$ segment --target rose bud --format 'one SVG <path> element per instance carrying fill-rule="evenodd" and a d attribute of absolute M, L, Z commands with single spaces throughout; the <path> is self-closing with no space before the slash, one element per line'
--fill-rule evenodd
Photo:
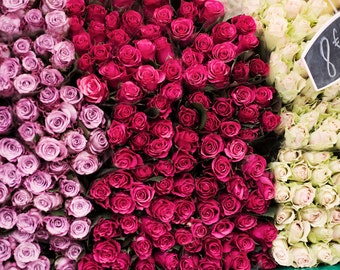
<path fill-rule="evenodd" d="M 11 128 L 13 119 L 12 118 L 12 114 L 11 107 L 0 106 L 0 134 L 6 134 L 10 129 Z"/>
<path fill-rule="evenodd" d="M 69 28 L 68 20 L 66 15 L 64 11 L 60 10 L 56 10 L 54 11 L 48 12 L 45 16 L 45 20 L 47 28 L 47 32 L 52 35 L 56 37 L 64 36 L 67 32 Z"/>

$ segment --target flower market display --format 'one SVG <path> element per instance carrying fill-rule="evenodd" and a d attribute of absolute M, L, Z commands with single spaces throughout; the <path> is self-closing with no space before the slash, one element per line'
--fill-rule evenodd
<path fill-rule="evenodd" d="M 280 265 L 300 268 L 339 264 L 340 258 L 340 237 L 338 233 L 340 221 L 339 180 L 339 120 L 339 82 L 320 91 L 315 90 L 300 57 L 314 34 L 333 16 L 330 2 L 317 0 L 309 1 L 298 0 L 294 1 L 285 1 L 257 1 L 256 5 L 247 5 L 249 14 L 253 15 L 257 22 L 259 34 L 262 38 L 263 44 L 271 51 L 270 58 L 270 71 L 267 81 L 277 89 L 284 104 L 281 111 L 281 122 L 275 131 L 284 138 L 276 160 L 269 164 L 275 179 L 275 199 L 278 205 L 275 218 L 275 225 L 278 230 L 278 237 L 273 243 L 272 254 L 275 260 Z M 340 3 L 332 2 L 333 6 Z"/>

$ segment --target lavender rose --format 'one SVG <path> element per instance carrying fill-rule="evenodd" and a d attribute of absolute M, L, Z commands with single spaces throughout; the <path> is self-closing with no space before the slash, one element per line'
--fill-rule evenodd
<path fill-rule="evenodd" d="M 67 157 L 68 153 L 64 142 L 56 140 L 56 139 L 48 137 L 42 137 L 35 148 L 35 151 L 38 156 L 46 161 L 59 161 L 64 159 Z"/>
<path fill-rule="evenodd" d="M 34 198 L 33 203 L 36 208 L 42 211 L 47 212 L 54 209 L 58 208 L 62 205 L 63 201 L 63 200 L 62 196 L 58 193 L 46 193 L 44 192 Z"/>
<path fill-rule="evenodd" d="M 18 58 L 8 58 L 4 60 L 3 61 L 0 66 L 0 73 L 5 76 L 11 79 L 13 79 L 19 75 L 21 71 L 21 65 Z"/>
<path fill-rule="evenodd" d="M 59 90 L 55 87 L 45 87 L 44 89 L 40 91 L 39 96 L 39 100 L 43 108 L 48 109 L 53 109 L 60 105 L 60 99 Z"/>
<path fill-rule="evenodd" d="M 30 98 L 22 98 L 18 100 L 14 107 L 14 112 L 18 119 L 22 121 L 35 121 L 37 120 L 39 116 L 39 112 L 38 107 L 35 102 L 34 99 Z"/>
<path fill-rule="evenodd" d="M 60 257 L 55 261 L 54 266 L 56 270 L 67 270 L 76 269 L 76 267 L 75 262 L 70 260 L 69 258 L 65 257 Z"/>
<path fill-rule="evenodd" d="M 78 153 L 84 150 L 86 146 L 87 142 L 87 141 L 84 135 L 78 132 L 78 131 L 73 130 L 68 132 L 63 136 L 63 141 L 64 141 L 68 149 L 70 154 L 73 154 Z"/>
<path fill-rule="evenodd" d="M 31 175 L 36 172 L 40 165 L 40 161 L 39 160 L 36 156 L 32 154 L 27 154 L 29 155 L 23 155 L 18 158 L 17 163 L 17 167 L 20 173 L 21 173 L 24 175 Z"/>
<path fill-rule="evenodd" d="M 27 25 L 26 27 L 26 31 L 31 33 L 39 30 L 43 28 L 45 21 L 43 17 L 42 12 L 38 9 L 29 9 L 25 14 L 24 19 Z"/>
<path fill-rule="evenodd" d="M 65 207 L 67 210 L 68 214 L 73 216 L 77 218 L 85 217 L 86 216 L 92 211 L 93 207 L 90 201 L 86 199 L 81 196 L 77 196 L 65 202 Z"/>
<path fill-rule="evenodd" d="M 53 67 L 61 70 L 66 71 L 70 66 L 75 59 L 75 49 L 73 43 L 69 41 L 63 41 L 56 44 L 53 49 L 53 55 L 51 59 L 50 58 Z"/>
<path fill-rule="evenodd" d="M 31 93 L 37 89 L 40 82 L 40 78 L 35 75 L 29 74 L 21 74 L 14 79 L 14 87 L 20 95 L 21 94 L 27 94 Z"/>
<path fill-rule="evenodd" d="M 9 196 L 9 191 L 6 185 L 2 182 L 0 182 L 0 204 L 4 203 L 8 198 Z"/>
<path fill-rule="evenodd" d="M 0 96 L 3 97 L 9 97 L 14 94 L 14 89 L 12 81 L 6 76 L 2 74 L 0 74 Z"/>
<path fill-rule="evenodd" d="M 13 195 L 12 193 L 11 201 L 13 206 L 20 208 L 24 208 L 28 206 L 29 206 L 33 199 L 33 195 L 25 189 L 18 189 Z"/>
<path fill-rule="evenodd" d="M 17 12 L 17 11 L 25 9 L 29 2 L 29 0 L 5 0 L 3 1 L 2 2 L 3 8 L 8 12 Z"/>
<path fill-rule="evenodd" d="M 16 188 L 17 187 L 21 184 L 22 176 L 17 170 L 16 166 L 12 163 L 6 163 L 0 165 L 0 180 L 8 186 L 12 188 Z"/>
<path fill-rule="evenodd" d="M 44 135 L 43 128 L 39 123 L 35 122 L 25 122 L 18 127 L 18 131 L 20 138 L 30 145 L 34 145 L 35 140 L 37 137 L 41 137 Z"/>
<path fill-rule="evenodd" d="M 33 242 L 34 240 L 34 234 L 24 232 L 19 230 L 16 230 L 11 233 L 10 234 L 10 238 L 11 238 L 20 243 L 23 242 Z"/>
<path fill-rule="evenodd" d="M 95 172 L 99 169 L 101 165 L 98 159 L 98 156 L 94 155 L 91 154 L 85 151 L 83 151 L 78 154 L 74 159 L 71 164 L 72 167 L 74 171 L 78 174 L 83 175 L 87 175 L 91 174 Z"/>
<path fill-rule="evenodd" d="M 46 226 L 47 231 L 52 235 L 59 236 L 64 236 L 68 233 L 70 226 L 69 221 L 66 217 L 58 216 L 45 216 L 43 220 Z"/>
<path fill-rule="evenodd" d="M 60 89 L 60 96 L 62 100 L 68 103 L 72 104 L 76 104 L 82 101 L 83 99 L 83 95 L 78 89 L 78 88 L 70 86 L 62 86 Z"/>
<path fill-rule="evenodd" d="M 25 268 L 27 262 L 28 263 L 34 261 L 36 261 L 39 257 L 41 250 L 39 245 L 35 243 L 26 242 L 22 242 L 24 243 L 21 243 L 15 248 L 14 253 L 14 258 L 17 264 L 20 268 Z"/>
<path fill-rule="evenodd" d="M 0 34 L 1 32 L 3 38 L 10 37 L 12 38 L 17 35 L 21 33 L 20 27 L 21 21 L 20 17 L 17 14 L 13 13 L 8 13 L 8 14 L 0 16 Z"/>
<path fill-rule="evenodd" d="M 34 208 L 32 208 L 26 213 L 22 213 L 18 215 L 17 220 L 16 227 L 17 225 L 18 230 L 25 233 L 32 234 L 36 231 L 37 227 L 42 223 L 42 217 L 40 211 Z"/>
<path fill-rule="evenodd" d="M 22 155 L 24 151 L 24 147 L 15 139 L 9 138 L 4 138 L 0 140 L 0 156 L 4 157 L 5 158 L 9 161 L 16 161 L 18 157 Z"/>
<path fill-rule="evenodd" d="M 49 113 L 45 119 L 45 123 L 46 131 L 51 134 L 58 133 L 64 133 L 69 126 L 70 126 L 71 120 L 71 116 L 69 112 L 65 111 L 58 110 L 54 110 Z"/>
<path fill-rule="evenodd" d="M 7 230 L 11 229 L 16 225 L 17 221 L 17 214 L 15 210 L 7 206 L 5 207 L 0 208 L 0 228 L 6 229 Z"/>
<path fill-rule="evenodd" d="M 30 52 L 31 48 L 31 40 L 30 40 L 26 38 L 18 38 L 14 43 L 12 47 L 12 51 L 16 56 L 20 56 L 20 57 L 24 56 L 28 53 Z"/>
<path fill-rule="evenodd" d="M 43 11 L 47 12 L 55 10 L 63 10 L 65 8 L 66 4 L 66 0 L 61 0 L 57 1 L 53 0 L 43 0 L 43 8 L 42 6 Z"/>
<path fill-rule="evenodd" d="M 104 131 L 100 129 L 96 129 L 91 132 L 89 140 L 88 149 L 92 154 L 98 155 L 102 153 L 107 149 L 108 149 L 109 145 L 106 135 L 105 131 Z"/>
<path fill-rule="evenodd" d="M 12 118 L 11 107 L 9 106 L 0 106 L 0 134 L 4 134 L 8 132 L 10 129 L 12 125 Z"/>
<path fill-rule="evenodd" d="M 0 237 L 0 262 L 6 262 L 11 256 L 11 245 L 7 238 L 2 237 L 1 239 Z"/>
<path fill-rule="evenodd" d="M 51 236 L 49 241 L 51 249 L 59 252 L 67 249 L 71 243 L 71 241 L 69 237 L 65 236 Z"/>
<path fill-rule="evenodd" d="M 40 75 L 41 84 L 48 86 L 54 86 L 54 87 L 58 86 L 62 83 L 64 79 L 62 75 L 59 70 L 50 67 L 46 67 L 40 72 L 39 77 Z"/>
<path fill-rule="evenodd" d="M 45 270 L 50 269 L 50 261 L 47 257 L 43 256 L 40 256 L 37 260 L 30 262 L 26 265 L 27 269 L 28 270 L 33 270 L 40 269 L 42 270 L 47 269 Z"/>
<path fill-rule="evenodd" d="M 56 162 L 51 162 L 47 164 L 47 170 L 48 172 L 58 176 L 62 175 L 66 175 L 70 170 L 71 169 L 69 163 L 65 161 L 60 161 Z"/>
<path fill-rule="evenodd" d="M 94 129 L 105 123 L 104 112 L 100 108 L 95 105 L 89 104 L 91 105 L 87 105 L 83 106 L 79 116 L 79 118 L 88 129 Z"/>
<path fill-rule="evenodd" d="M 46 14 L 45 18 L 47 29 L 48 32 L 54 36 L 62 36 L 66 34 L 69 28 L 68 19 L 64 11 L 56 10 Z"/>
<path fill-rule="evenodd" d="M 65 251 L 65 256 L 71 260 L 76 261 L 78 259 L 81 254 L 83 250 L 83 246 L 77 243 L 71 243 L 66 252 Z"/>
<path fill-rule="evenodd" d="M 59 181 L 60 191 L 60 193 L 66 197 L 75 197 L 80 191 L 80 184 L 78 181 L 70 180 L 69 180 L 65 178 Z"/>
<path fill-rule="evenodd" d="M 69 236 L 74 239 L 79 239 L 77 240 L 83 239 L 89 234 L 91 225 L 91 221 L 89 218 L 83 217 L 85 218 L 76 219 L 71 223 L 69 232 Z"/>
<path fill-rule="evenodd" d="M 33 193 L 34 195 L 38 195 L 48 190 L 52 187 L 52 179 L 51 175 L 44 171 L 37 170 L 35 173 L 25 178 L 23 184 L 29 192 Z"/>
<path fill-rule="evenodd" d="M 57 41 L 52 35 L 48 34 L 43 34 L 36 38 L 33 45 L 36 53 L 43 56 L 47 54 L 48 52 L 52 52 L 54 47 L 57 43 Z"/>

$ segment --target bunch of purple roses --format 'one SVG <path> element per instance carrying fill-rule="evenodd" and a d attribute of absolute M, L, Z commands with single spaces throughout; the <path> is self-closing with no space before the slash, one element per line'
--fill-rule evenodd
<path fill-rule="evenodd" d="M 54 263 L 55 269 L 76 269 L 76 262 L 83 251 L 82 241 L 87 238 L 92 221 L 86 216 L 94 209 L 91 202 L 85 198 L 83 188 L 77 176 L 92 174 L 101 167 L 103 154 L 108 147 L 105 131 L 106 118 L 103 111 L 98 107 L 85 101 L 82 94 L 76 87 L 65 85 L 70 75 L 75 59 L 75 50 L 72 42 L 65 39 L 69 26 L 68 18 L 64 10 L 67 1 L 9 1 L 5 0 L 1 2 L 0 21 L 0 234 L 0 269 L 50 269 Z"/>

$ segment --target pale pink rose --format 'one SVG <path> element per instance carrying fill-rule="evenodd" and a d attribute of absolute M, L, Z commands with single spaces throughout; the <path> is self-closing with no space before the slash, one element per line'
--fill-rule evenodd
<path fill-rule="evenodd" d="M 39 96 L 39 100 L 42 108 L 49 110 L 55 109 L 55 108 L 60 106 L 60 99 L 59 90 L 55 87 L 45 87 L 44 89 L 40 91 Z"/>
<path fill-rule="evenodd" d="M 52 187 L 52 179 L 51 175 L 44 171 L 37 170 L 33 175 L 28 176 L 24 179 L 23 184 L 25 186 L 28 191 L 35 195 L 38 195 L 48 190 Z"/>
<path fill-rule="evenodd" d="M 7 76 L 9 78 L 13 79 L 18 76 L 21 72 L 21 65 L 18 58 L 7 58 L 1 63 L 0 68 L 0 72 L 3 76 Z"/>
<path fill-rule="evenodd" d="M 35 145 L 35 139 L 38 137 L 42 137 L 44 134 L 43 128 L 39 123 L 35 122 L 25 122 L 18 127 L 18 131 L 20 138 L 30 145 Z"/>
<path fill-rule="evenodd" d="M 34 99 L 32 98 L 20 98 L 16 104 L 15 103 L 14 110 L 15 114 L 19 120 L 24 121 L 35 121 L 38 119 L 39 115 L 39 111 Z"/>
<path fill-rule="evenodd" d="M 53 110 L 46 116 L 45 121 L 45 125 L 46 131 L 52 135 L 56 133 L 63 133 L 65 132 L 67 128 L 69 128 L 71 123 L 71 119 L 70 114 L 60 110 Z"/>
<path fill-rule="evenodd" d="M 59 70 L 50 67 L 46 67 L 41 71 L 39 75 L 41 84 L 48 86 L 52 86 L 55 87 L 60 86 L 64 79 L 62 74 L 61 74 Z"/>
<path fill-rule="evenodd" d="M 58 193 L 41 193 L 41 194 L 35 197 L 33 201 L 34 207 L 35 207 L 40 210 L 46 212 L 53 210 L 60 207 L 62 205 L 63 201 L 63 200 L 62 196 Z"/>
<path fill-rule="evenodd" d="M 16 56 L 21 57 L 25 56 L 27 54 L 31 51 L 31 43 L 32 41 L 26 38 L 18 38 L 14 43 L 12 47 L 12 51 Z"/>
<path fill-rule="evenodd" d="M 87 216 L 93 209 L 93 207 L 90 201 L 81 196 L 77 196 L 65 202 L 65 207 L 68 213 L 68 215 L 71 215 L 77 218 L 79 218 Z"/>
<path fill-rule="evenodd" d="M 43 220 L 45 224 L 47 230 L 51 235 L 60 236 L 64 236 L 68 233 L 70 226 L 68 218 L 60 216 L 45 216 Z"/>
<path fill-rule="evenodd" d="M 106 136 L 106 132 L 104 130 L 98 129 L 96 129 L 91 132 L 88 145 L 88 150 L 93 154 L 94 154 L 98 155 L 102 153 L 107 149 L 109 148 L 109 144 Z"/>
<path fill-rule="evenodd" d="M 50 269 L 50 260 L 45 256 L 40 256 L 37 260 L 30 262 L 26 265 L 27 269 L 27 270 L 46 269 Z"/>
<path fill-rule="evenodd" d="M 64 142 L 56 140 L 56 139 L 49 137 L 42 137 L 39 141 L 35 148 L 35 151 L 38 156 L 46 161 L 53 161 L 55 162 L 60 161 L 66 158 L 68 154 L 67 149 Z"/>
<path fill-rule="evenodd" d="M 30 33 L 35 32 L 39 30 L 43 29 L 43 28 L 45 21 L 43 17 L 42 12 L 38 9 L 29 9 L 25 14 L 24 19 L 26 23 L 26 28 L 25 30 Z"/>
<path fill-rule="evenodd" d="M 72 167 L 74 171 L 78 174 L 83 175 L 87 175 L 91 174 L 95 172 L 99 169 L 101 165 L 98 159 L 98 155 L 93 155 L 85 151 L 83 151 L 78 154 L 74 159 L 71 164 Z"/>
<path fill-rule="evenodd" d="M 9 48 L 7 44 L 3 43 L 0 42 L 0 59 L 3 58 L 9 58 L 11 53 Z"/>
<path fill-rule="evenodd" d="M 94 129 L 100 126 L 105 123 L 104 112 L 104 111 L 95 105 L 89 104 L 91 105 L 84 105 L 79 115 L 79 118 L 85 126 L 86 127 L 89 129 Z"/>
<path fill-rule="evenodd" d="M 16 167 L 13 163 L 6 163 L 0 165 L 0 180 L 8 186 L 13 188 L 17 187 L 21 184 L 22 176 L 20 172 L 19 173 Z"/>
<path fill-rule="evenodd" d="M 69 237 L 65 236 L 51 236 L 49 241 L 50 247 L 51 249 L 56 251 L 58 252 L 63 251 L 67 249 L 71 243 L 71 241 Z"/>
<path fill-rule="evenodd" d="M 39 86 L 40 80 L 38 76 L 30 74 L 21 74 L 14 79 L 14 87 L 20 95 L 21 94 L 27 94 L 31 93 L 36 90 L 37 90 L 38 86 Z"/>
<path fill-rule="evenodd" d="M 14 258 L 20 269 L 21 268 L 25 268 L 27 263 L 34 261 L 38 259 L 41 252 L 40 246 L 39 245 L 35 243 L 23 242 L 18 245 L 15 249 L 13 255 L 14 253 Z"/>
<path fill-rule="evenodd" d="M 89 218 L 83 217 L 84 218 L 75 219 L 70 225 L 69 236 L 74 239 L 79 239 L 77 240 L 83 239 L 87 237 L 90 231 L 91 224 L 91 220 Z"/>
<path fill-rule="evenodd" d="M 22 60 L 22 66 L 25 71 L 34 73 L 38 73 L 43 69 L 44 65 L 44 64 L 41 59 L 36 57 L 35 53 L 31 52 L 28 52 Z"/>
<path fill-rule="evenodd" d="M 36 230 L 38 226 L 42 224 L 42 216 L 39 210 L 33 208 L 28 211 L 29 212 L 19 214 L 17 217 L 17 221 L 16 225 L 19 231 L 30 234 L 33 234 Z"/>
<path fill-rule="evenodd" d="M 293 206 L 297 208 L 298 209 L 311 204 L 315 198 L 316 190 L 310 183 L 306 183 L 302 184 L 295 183 L 291 188 L 291 195 L 292 193 L 291 199 Z"/>
<path fill-rule="evenodd" d="M 24 175 L 30 175 L 36 172 L 40 165 L 40 161 L 39 160 L 36 156 L 32 154 L 27 154 L 29 155 L 23 155 L 18 158 L 17 163 L 17 169 Z"/>
<path fill-rule="evenodd" d="M 7 206 L 5 207 L 0 208 L 0 228 L 8 230 L 13 228 L 16 225 L 17 221 L 17 214 L 15 210 Z"/>
<path fill-rule="evenodd" d="M 10 239 L 11 238 L 20 243 L 23 242 L 33 242 L 34 240 L 34 234 L 29 233 L 18 230 L 14 230 L 10 235 Z"/>
<path fill-rule="evenodd" d="M 44 12 L 45 13 L 55 10 L 63 10 L 65 8 L 66 4 L 66 0 L 43 0 L 42 3 L 43 3 L 42 8 L 42 9 Z"/>
<path fill-rule="evenodd" d="M 29 0 L 3 0 L 2 3 L 2 8 L 7 12 L 16 12 L 18 11 L 26 8 L 29 2 Z"/>
<path fill-rule="evenodd" d="M 54 265 L 56 270 L 67 270 L 76 269 L 76 267 L 75 262 L 66 257 L 60 257 L 55 261 Z"/>
<path fill-rule="evenodd" d="M 66 197 L 74 197 L 78 195 L 80 191 L 80 185 L 79 181 L 71 180 L 69 180 L 65 178 L 59 181 L 60 191 L 61 194 Z"/>
<path fill-rule="evenodd" d="M 10 258 L 12 254 L 11 243 L 5 237 L 1 237 L 3 238 L 0 238 L 0 262 L 6 262 Z"/>
<path fill-rule="evenodd" d="M 36 38 L 33 45 L 34 47 L 34 51 L 39 55 L 45 55 L 49 52 L 53 53 L 52 52 L 54 47 L 57 43 L 57 41 L 52 35 L 48 34 L 43 34 Z"/>
<path fill-rule="evenodd" d="M 9 97 L 13 95 L 14 93 L 14 89 L 13 84 L 9 77 L 8 77 L 4 75 L 0 74 L 0 96 L 3 97 Z"/>
<path fill-rule="evenodd" d="M 61 70 L 65 71 L 68 69 L 75 59 L 75 49 L 73 43 L 69 41 L 63 41 L 56 44 L 53 49 L 53 54 L 51 60 L 50 58 L 53 67 L 58 69 Z"/>
<path fill-rule="evenodd" d="M 83 95 L 79 90 L 78 88 L 70 86 L 62 86 L 60 89 L 60 96 L 63 101 L 67 103 L 74 104 L 76 104 L 82 101 L 83 99 Z"/>
<path fill-rule="evenodd" d="M 48 33 L 56 37 L 64 36 L 67 32 L 69 28 L 68 19 L 64 11 L 60 10 L 56 10 L 50 12 L 46 14 L 45 19 Z"/>
<path fill-rule="evenodd" d="M 79 257 L 83 251 L 84 249 L 82 245 L 77 243 L 71 243 L 66 252 L 65 251 L 65 256 L 71 260 L 76 261 Z"/>
<path fill-rule="evenodd" d="M 87 142 L 87 141 L 84 135 L 75 130 L 71 130 L 64 134 L 62 139 L 65 143 L 68 149 L 70 154 L 73 154 L 78 153 L 84 150 L 86 146 Z"/>
<path fill-rule="evenodd" d="M 11 138 L 2 138 L 0 141 L 0 156 L 1 156 L 5 158 L 9 161 L 12 162 L 12 161 L 16 161 L 18 157 L 22 155 L 24 152 L 24 148 L 20 142 L 15 139 Z"/>
<path fill-rule="evenodd" d="M 18 189 L 17 191 L 12 194 L 11 201 L 13 206 L 20 208 L 24 208 L 28 206 L 33 200 L 33 195 L 25 189 Z"/>

